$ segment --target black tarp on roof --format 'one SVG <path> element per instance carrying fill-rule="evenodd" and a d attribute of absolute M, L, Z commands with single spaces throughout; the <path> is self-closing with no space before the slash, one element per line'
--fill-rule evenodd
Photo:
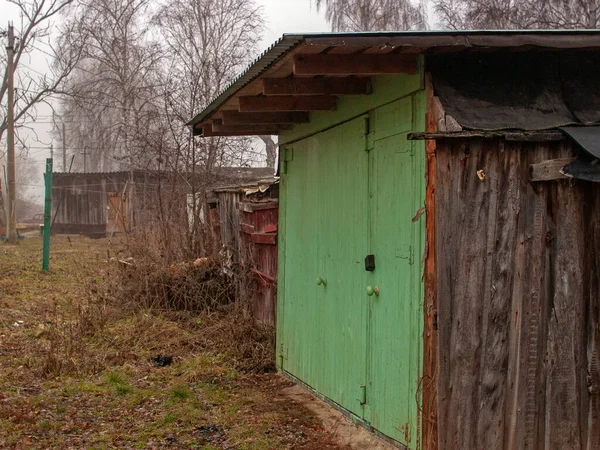
<path fill-rule="evenodd" d="M 543 130 L 572 125 L 600 125 L 600 53 L 583 50 L 566 52 L 545 51 L 541 52 L 502 52 L 447 54 L 427 57 L 427 70 L 431 71 L 435 93 L 440 99 L 446 113 L 454 117 L 464 129 L 489 130 L 517 129 L 522 130 Z"/>
<path fill-rule="evenodd" d="M 600 158 L 600 126 L 590 126 L 586 127 L 562 127 L 561 130 L 574 140 L 583 150 L 589 154 L 589 157 L 593 159 Z"/>

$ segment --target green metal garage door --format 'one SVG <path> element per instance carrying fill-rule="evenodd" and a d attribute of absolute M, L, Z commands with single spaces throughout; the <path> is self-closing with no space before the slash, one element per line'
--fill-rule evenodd
<path fill-rule="evenodd" d="M 424 185 L 422 158 L 415 158 L 414 144 L 407 140 L 407 133 L 413 129 L 413 97 L 408 97 L 373 111 L 369 114 L 285 147 L 282 153 L 284 160 L 282 174 L 282 264 L 279 301 L 278 342 L 281 368 L 367 423 L 380 432 L 412 448 L 417 448 L 417 390 L 420 367 L 422 317 L 421 312 L 422 296 L 419 265 L 422 253 L 422 228 L 419 221 L 411 221 L 421 204 Z M 373 254 L 375 269 L 366 271 L 365 258 Z"/>

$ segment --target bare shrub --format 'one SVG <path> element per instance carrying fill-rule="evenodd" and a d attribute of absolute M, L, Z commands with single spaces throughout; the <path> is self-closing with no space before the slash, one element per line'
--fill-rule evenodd
<path fill-rule="evenodd" d="M 119 286 L 119 295 L 126 304 L 134 309 L 150 309 L 156 311 L 184 311 L 200 313 L 210 313 L 218 311 L 225 311 L 234 301 L 234 292 L 231 280 L 221 272 L 219 262 L 210 258 L 201 258 L 198 263 L 175 264 L 165 267 L 161 267 L 154 263 L 136 262 L 123 265 L 118 282 Z"/>
<path fill-rule="evenodd" d="M 102 334 L 110 318 L 110 309 L 104 297 L 89 295 L 87 300 L 77 305 L 75 314 L 71 316 L 59 310 L 56 303 L 50 317 L 53 319 L 40 328 L 37 337 L 43 341 L 39 349 L 41 353 L 40 376 L 56 376 L 67 373 L 86 373 L 95 372 L 104 368 L 103 357 L 91 350 L 87 342 L 88 339 Z"/>
<path fill-rule="evenodd" d="M 198 327 L 198 336 L 199 342 L 204 349 L 226 354 L 238 370 L 253 372 L 266 372 L 275 370 L 275 328 L 257 324 L 253 318 L 237 313 L 232 313 L 227 315 L 204 316 Z"/>
<path fill-rule="evenodd" d="M 157 237 L 147 231 L 130 235 L 126 240 L 127 253 L 133 256 L 125 259 L 113 259 L 108 284 L 114 303 L 130 314 L 146 317 L 168 318 L 181 326 L 180 334 L 185 336 L 185 347 L 224 356 L 237 370 L 255 372 L 274 370 L 275 338 L 275 328 L 257 324 L 250 310 L 249 296 L 254 291 L 255 277 L 240 266 L 236 267 L 235 277 L 228 276 L 223 269 L 224 261 L 218 256 L 198 258 L 192 261 L 168 264 L 159 251 L 148 245 Z M 161 347 L 161 351 L 173 351 L 173 348 Z M 247 287 L 240 286 L 248 283 Z"/>

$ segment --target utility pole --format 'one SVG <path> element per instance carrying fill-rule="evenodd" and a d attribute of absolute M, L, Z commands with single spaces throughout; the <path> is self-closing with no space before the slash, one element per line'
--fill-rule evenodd
<path fill-rule="evenodd" d="M 53 159 L 53 144 L 51 144 L 50 147 L 50 158 Z"/>
<path fill-rule="evenodd" d="M 66 163 L 66 153 L 67 143 L 65 123 L 63 121 L 62 124 L 62 129 L 63 147 L 63 151 L 62 156 L 63 162 L 62 169 L 63 167 L 63 172 L 67 172 Z"/>
<path fill-rule="evenodd" d="M 87 151 L 88 147 L 86 145 L 84 148 L 84 151 L 80 153 L 83 155 L 84 167 L 83 173 L 87 173 L 87 155 L 90 153 Z"/>
<path fill-rule="evenodd" d="M 8 201 L 7 216 L 7 238 L 9 243 L 15 243 L 17 238 L 16 227 L 16 173 L 15 160 L 14 137 L 14 32 L 12 23 L 9 23 L 8 28 L 7 63 L 7 85 L 8 103 L 7 107 L 8 111 L 7 120 L 7 197 Z"/>

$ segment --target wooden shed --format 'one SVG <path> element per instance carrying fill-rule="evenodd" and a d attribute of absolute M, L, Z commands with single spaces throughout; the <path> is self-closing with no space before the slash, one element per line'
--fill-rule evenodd
<path fill-rule="evenodd" d="M 507 32 L 426 32 L 284 35 L 189 123 L 199 136 L 221 136 L 278 134 L 280 147 L 279 254 L 277 312 L 277 366 L 280 371 L 398 447 L 414 449 L 600 449 L 600 163 L 600 31 L 511 31 Z"/>
<path fill-rule="evenodd" d="M 155 206 L 159 183 L 165 181 L 163 176 L 156 172 L 137 170 L 133 172 L 128 171 L 88 173 L 53 173 L 53 218 L 52 233 L 83 234 L 97 237 L 129 231 L 139 223 L 144 223 L 144 219 L 150 217 Z M 182 199 L 182 207 L 185 207 L 185 190 Z"/>
<path fill-rule="evenodd" d="M 186 227 L 186 207 L 191 215 L 194 194 L 198 197 L 202 187 L 211 188 L 228 185 L 234 183 L 252 182 L 272 174 L 271 168 L 238 167 L 218 167 L 209 172 L 199 171 L 193 174 L 184 174 L 161 171 L 141 170 L 114 172 L 82 173 L 66 173 L 54 172 L 53 177 L 53 219 L 52 232 L 84 234 L 90 236 L 103 236 L 108 234 L 126 232 L 134 228 L 155 221 L 157 212 L 159 195 L 173 207 L 181 209 L 181 226 Z M 188 222 L 194 218 L 188 217 Z"/>
<path fill-rule="evenodd" d="M 239 295 L 249 301 L 253 315 L 259 323 L 275 327 L 276 319 L 277 266 L 278 209 L 279 181 L 274 179 L 265 179 L 254 182 L 221 187 L 214 190 L 215 197 L 212 204 L 211 221 L 219 237 L 223 250 L 227 252 L 231 274 L 236 274 Z"/>

